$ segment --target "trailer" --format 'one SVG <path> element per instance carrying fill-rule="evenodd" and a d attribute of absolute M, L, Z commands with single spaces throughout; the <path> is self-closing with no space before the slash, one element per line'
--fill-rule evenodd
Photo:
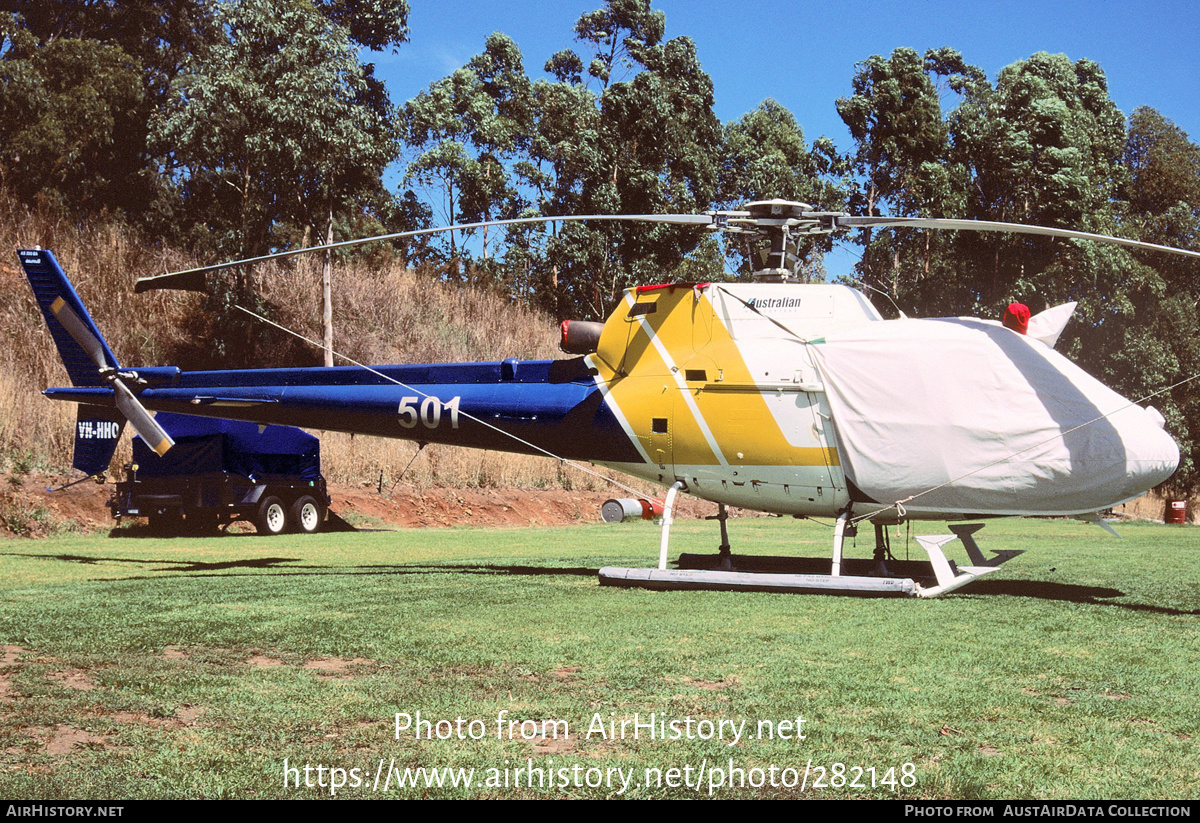
<path fill-rule="evenodd" d="M 176 443 L 161 457 L 137 435 L 133 439 L 133 460 L 125 466 L 125 479 L 117 483 L 108 507 L 119 524 L 125 517 L 145 517 L 153 529 L 166 533 L 213 532 L 237 520 L 253 522 L 260 534 L 313 533 L 324 527 L 330 501 L 320 467 L 320 440 L 297 428 L 164 413 L 155 417 Z"/>

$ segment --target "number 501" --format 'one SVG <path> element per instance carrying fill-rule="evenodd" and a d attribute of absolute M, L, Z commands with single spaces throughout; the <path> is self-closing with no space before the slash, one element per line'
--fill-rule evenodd
<path fill-rule="evenodd" d="M 401 399 L 398 410 L 399 422 L 401 426 L 411 429 L 416 427 L 419 423 L 429 429 L 437 428 L 441 423 L 444 411 L 448 412 L 451 427 L 456 430 L 459 426 L 459 412 L 460 396 L 456 396 L 444 403 L 432 395 L 421 398 L 414 396 L 406 396 Z"/>

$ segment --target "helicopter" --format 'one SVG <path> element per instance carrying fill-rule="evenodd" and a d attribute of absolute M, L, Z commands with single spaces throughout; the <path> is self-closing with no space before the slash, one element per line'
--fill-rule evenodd
<path fill-rule="evenodd" d="M 885 527 L 909 521 L 965 521 L 1007 516 L 1072 516 L 1104 525 L 1098 513 L 1163 483 L 1178 467 L 1179 451 L 1158 412 L 1121 397 L 1052 349 L 1073 308 L 1058 306 L 1030 319 L 1026 330 L 979 318 L 884 319 L 862 292 L 841 284 L 797 284 L 799 239 L 855 228 L 893 226 L 1034 234 L 1108 243 L 1198 257 L 1200 253 L 1072 230 L 985 221 L 869 216 L 823 211 L 799 202 L 765 199 L 734 210 L 668 215 L 599 215 L 501 220 L 356 239 L 143 278 L 134 287 L 203 289 L 207 273 L 277 258 L 445 231 L 540 221 L 609 220 L 664 222 L 769 242 L 764 264 L 747 283 L 662 283 L 628 289 L 605 322 L 564 321 L 561 345 L 569 359 L 468 363 L 187 371 L 171 366 L 125 368 L 119 365 L 51 251 L 29 248 L 17 252 L 73 385 L 45 389 L 46 397 L 79 404 L 74 466 L 90 475 L 105 470 L 126 421 L 160 455 L 173 444 L 151 410 L 549 456 L 605 466 L 666 488 L 657 569 L 601 568 L 601 584 L 655 588 L 713 588 L 937 597 L 990 573 L 1021 552 L 1001 551 L 987 559 L 973 538 L 981 524 L 951 524 L 952 535 L 917 536 L 930 562 L 900 561 L 891 556 Z M 819 566 L 787 569 L 732 555 L 727 531 L 728 507 L 834 520 L 832 556 Z M 717 556 L 699 561 L 685 554 L 675 569 L 666 568 L 674 502 L 681 491 L 717 504 L 722 543 Z M 875 526 L 876 548 L 871 562 L 843 558 L 844 542 L 862 522 Z M 970 563 L 956 566 L 941 548 L 956 537 L 964 544 Z"/>

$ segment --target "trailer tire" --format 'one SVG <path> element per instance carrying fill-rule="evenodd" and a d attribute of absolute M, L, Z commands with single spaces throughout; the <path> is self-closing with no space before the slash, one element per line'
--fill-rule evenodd
<path fill-rule="evenodd" d="M 303 534 L 311 534 L 320 530 L 324 520 L 324 511 L 318 502 L 311 496 L 305 495 L 298 498 L 292 505 L 290 511 L 290 523 L 293 531 Z"/>
<path fill-rule="evenodd" d="M 273 496 L 266 496 L 260 503 L 254 520 L 258 534 L 271 535 L 278 535 L 285 531 L 287 523 L 287 511 L 280 498 Z"/>

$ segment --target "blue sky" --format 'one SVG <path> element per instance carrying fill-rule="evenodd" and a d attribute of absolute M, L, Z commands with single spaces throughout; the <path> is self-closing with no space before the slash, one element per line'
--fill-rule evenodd
<path fill-rule="evenodd" d="M 1114 101 L 1126 115 L 1139 105 L 1151 105 L 1200 141 L 1200 2 L 1185 0 L 1154 2 L 1052 2 L 949 2 L 941 0 L 811 2 L 799 0 L 781 3 L 656 0 L 652 6 L 665 12 L 668 37 L 688 35 L 696 42 L 701 63 L 714 80 L 717 115 L 724 121 L 736 119 L 770 96 L 794 112 L 808 139 L 824 134 L 846 147 L 850 139 L 834 108 L 836 99 L 849 93 L 855 62 L 905 46 L 920 50 L 951 45 L 994 78 L 1001 68 L 1041 50 L 1096 61 L 1105 69 Z M 393 54 L 371 55 L 395 102 L 402 102 L 458 67 L 482 49 L 486 37 L 495 30 L 508 34 L 521 47 L 528 73 L 536 77 L 552 52 L 574 45 L 572 28 L 581 13 L 600 7 L 600 0 L 411 0 L 410 41 Z"/>
<path fill-rule="evenodd" d="M 667 37 L 690 36 L 696 43 L 700 61 L 714 83 L 717 116 L 724 122 L 736 119 L 770 97 L 791 109 L 809 141 L 820 135 L 831 136 L 843 151 L 852 148 L 849 135 L 834 109 L 836 98 L 850 94 L 855 62 L 905 46 L 919 50 L 950 45 L 994 79 L 1002 68 L 1041 50 L 1098 62 L 1106 73 L 1112 98 L 1126 116 L 1139 105 L 1153 106 L 1200 142 L 1200 2 L 1189 0 L 1060 2 L 1019 0 L 979 3 L 945 0 L 811 2 L 799 0 L 781 3 L 656 0 L 652 5 L 666 13 Z M 573 25 L 582 13 L 601 7 L 600 0 L 410 0 L 410 41 L 394 53 L 369 54 L 395 103 L 401 103 L 479 54 L 489 33 L 503 31 L 521 47 L 528 74 L 539 78 L 545 60 L 558 49 L 574 47 Z M 853 262 L 839 257 L 829 267 L 836 272 Z"/>

